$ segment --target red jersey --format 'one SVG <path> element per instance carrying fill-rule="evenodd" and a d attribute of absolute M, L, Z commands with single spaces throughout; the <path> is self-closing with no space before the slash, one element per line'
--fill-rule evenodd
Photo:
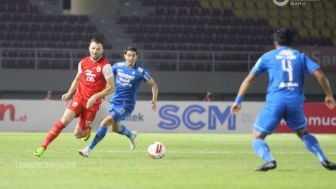
<path fill-rule="evenodd" d="M 104 58 L 101 58 L 99 61 L 95 62 L 90 59 L 90 57 L 84 57 L 79 64 L 78 68 L 78 72 L 81 72 L 82 74 L 81 78 L 78 84 L 77 89 L 75 96 L 79 97 L 80 96 L 83 101 L 87 101 L 91 96 L 105 89 L 107 83 L 106 78 L 110 77 L 111 74 L 112 76 L 111 66 L 108 61 Z"/>

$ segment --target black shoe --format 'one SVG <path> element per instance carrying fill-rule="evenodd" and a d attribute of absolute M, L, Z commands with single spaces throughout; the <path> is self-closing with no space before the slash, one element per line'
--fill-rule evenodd
<path fill-rule="evenodd" d="M 322 162 L 322 166 L 327 169 L 330 170 L 336 170 L 336 164 L 327 160 L 325 160 Z"/>
<path fill-rule="evenodd" d="M 273 169 L 274 169 L 278 166 L 275 164 L 277 164 L 275 160 L 271 161 L 270 161 L 263 164 L 262 166 L 255 170 L 258 171 L 267 171 Z"/>

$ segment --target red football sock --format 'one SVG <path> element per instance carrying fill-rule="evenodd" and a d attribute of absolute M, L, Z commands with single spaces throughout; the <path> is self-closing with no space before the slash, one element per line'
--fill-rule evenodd
<path fill-rule="evenodd" d="M 46 149 L 51 142 L 56 138 L 65 127 L 61 121 L 57 121 L 49 131 L 47 136 L 41 146 L 42 147 Z"/>

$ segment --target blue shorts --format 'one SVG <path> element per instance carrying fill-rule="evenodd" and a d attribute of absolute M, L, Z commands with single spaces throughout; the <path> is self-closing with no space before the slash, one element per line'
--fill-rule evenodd
<path fill-rule="evenodd" d="M 133 111 L 131 110 L 121 106 L 112 105 L 110 108 L 109 113 L 114 120 L 115 122 L 116 123 L 126 119 L 131 113 Z"/>
<path fill-rule="evenodd" d="M 271 134 L 274 130 L 279 124 L 282 118 L 283 119 L 284 119 L 289 127 L 294 131 L 297 131 L 306 128 L 306 122 L 303 110 L 303 102 L 286 102 L 278 103 L 270 102 L 266 102 L 265 106 L 263 108 L 259 114 L 255 122 L 254 127 L 255 130 L 265 134 Z"/>

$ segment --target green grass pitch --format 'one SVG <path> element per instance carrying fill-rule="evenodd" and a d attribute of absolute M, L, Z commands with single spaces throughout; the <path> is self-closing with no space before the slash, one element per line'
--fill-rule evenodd
<path fill-rule="evenodd" d="M 267 172 L 255 172 L 254 169 L 262 164 L 261 160 L 255 156 L 250 144 L 251 134 L 150 134 L 140 133 L 137 139 L 137 148 L 135 152 L 130 151 L 128 140 L 124 136 L 108 133 L 105 138 L 96 148 L 89 158 L 80 157 L 77 151 L 89 144 L 76 139 L 69 133 L 62 133 L 49 147 L 42 158 L 33 157 L 33 151 L 43 140 L 45 133 L 16 133 L 2 132 L 0 136 L 0 189 L 55 189 L 68 188 L 77 189 L 96 188 L 103 189 L 107 188 L 126 189 L 184 189 L 188 188 L 195 189 L 221 189 L 225 188 L 232 189 L 236 188 L 249 189 L 253 188 L 264 189 L 292 188 L 299 189 L 336 188 L 336 171 L 329 171 L 325 169 L 318 163 L 317 158 L 305 149 L 303 143 L 294 135 L 277 134 L 270 136 L 267 140 L 278 163 L 278 169 Z M 331 161 L 336 161 L 336 135 L 316 135 L 325 152 Z M 166 146 L 167 152 L 163 159 L 155 160 L 149 158 L 146 152 L 147 146 L 154 141 L 160 141 Z"/>

